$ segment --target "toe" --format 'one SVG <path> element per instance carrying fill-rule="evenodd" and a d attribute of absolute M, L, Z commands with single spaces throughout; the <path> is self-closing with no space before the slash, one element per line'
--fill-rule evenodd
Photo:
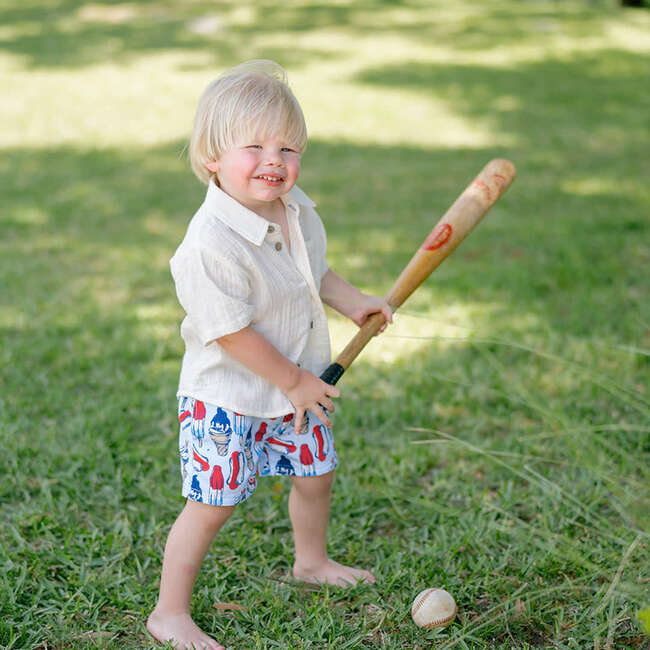
<path fill-rule="evenodd" d="M 371 584 L 375 583 L 375 579 L 374 575 L 367 571 L 363 570 L 356 570 L 352 572 L 350 579 L 353 584 Z"/>

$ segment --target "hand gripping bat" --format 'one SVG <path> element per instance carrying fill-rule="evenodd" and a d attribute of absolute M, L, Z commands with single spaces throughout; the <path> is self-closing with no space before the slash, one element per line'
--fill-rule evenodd
<path fill-rule="evenodd" d="M 495 159 L 489 162 L 458 198 L 436 225 L 404 269 L 387 295 L 386 300 L 392 310 L 396 311 L 413 292 L 456 248 L 469 234 L 513 181 L 515 176 L 515 167 L 510 161 L 503 159 Z M 382 313 L 376 313 L 371 315 L 336 359 L 321 375 L 321 380 L 334 385 L 369 341 L 379 330 L 386 320 Z"/>

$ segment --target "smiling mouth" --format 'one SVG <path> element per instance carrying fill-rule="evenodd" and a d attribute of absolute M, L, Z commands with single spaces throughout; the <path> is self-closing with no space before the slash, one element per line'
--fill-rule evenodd
<path fill-rule="evenodd" d="M 259 175 L 254 178 L 259 179 L 267 182 L 276 183 L 280 183 L 284 181 L 284 178 L 280 176 L 268 175 Z"/>

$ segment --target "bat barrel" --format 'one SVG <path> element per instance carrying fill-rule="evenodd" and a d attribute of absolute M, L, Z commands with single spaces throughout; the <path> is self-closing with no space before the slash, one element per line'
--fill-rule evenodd
<path fill-rule="evenodd" d="M 385 298 L 393 309 L 397 309 L 426 278 L 441 264 L 470 233 L 514 180 L 515 172 L 514 164 L 504 159 L 494 159 L 487 164 L 480 173 L 463 192 L 436 225 L 400 275 Z"/>
<path fill-rule="evenodd" d="M 458 198 L 436 225 L 400 275 L 387 295 L 386 300 L 393 310 L 397 310 L 418 286 L 446 259 L 474 228 L 511 184 L 515 176 L 515 167 L 510 161 L 503 159 L 495 159 L 489 162 Z M 344 372 L 369 341 L 379 330 L 385 322 L 385 317 L 379 312 L 369 317 L 361 328 L 336 359 L 320 377 L 331 384 L 335 384 Z"/>

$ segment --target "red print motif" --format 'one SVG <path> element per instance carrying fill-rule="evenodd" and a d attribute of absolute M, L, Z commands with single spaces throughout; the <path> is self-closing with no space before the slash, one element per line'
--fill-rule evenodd
<path fill-rule="evenodd" d="M 507 184 L 506 179 L 503 175 L 499 174 L 494 174 L 493 180 L 496 185 L 498 189 L 498 195 L 500 196 Z"/>
<path fill-rule="evenodd" d="M 488 202 L 491 201 L 491 194 L 490 187 L 484 182 L 480 180 L 475 180 L 473 184 L 478 188 L 483 191 L 484 195 Z"/>
<path fill-rule="evenodd" d="M 451 225 L 447 223 L 443 223 L 436 227 L 427 238 L 422 246 L 423 249 L 428 250 L 435 250 L 440 248 L 448 242 L 452 234 L 452 229 Z"/>

